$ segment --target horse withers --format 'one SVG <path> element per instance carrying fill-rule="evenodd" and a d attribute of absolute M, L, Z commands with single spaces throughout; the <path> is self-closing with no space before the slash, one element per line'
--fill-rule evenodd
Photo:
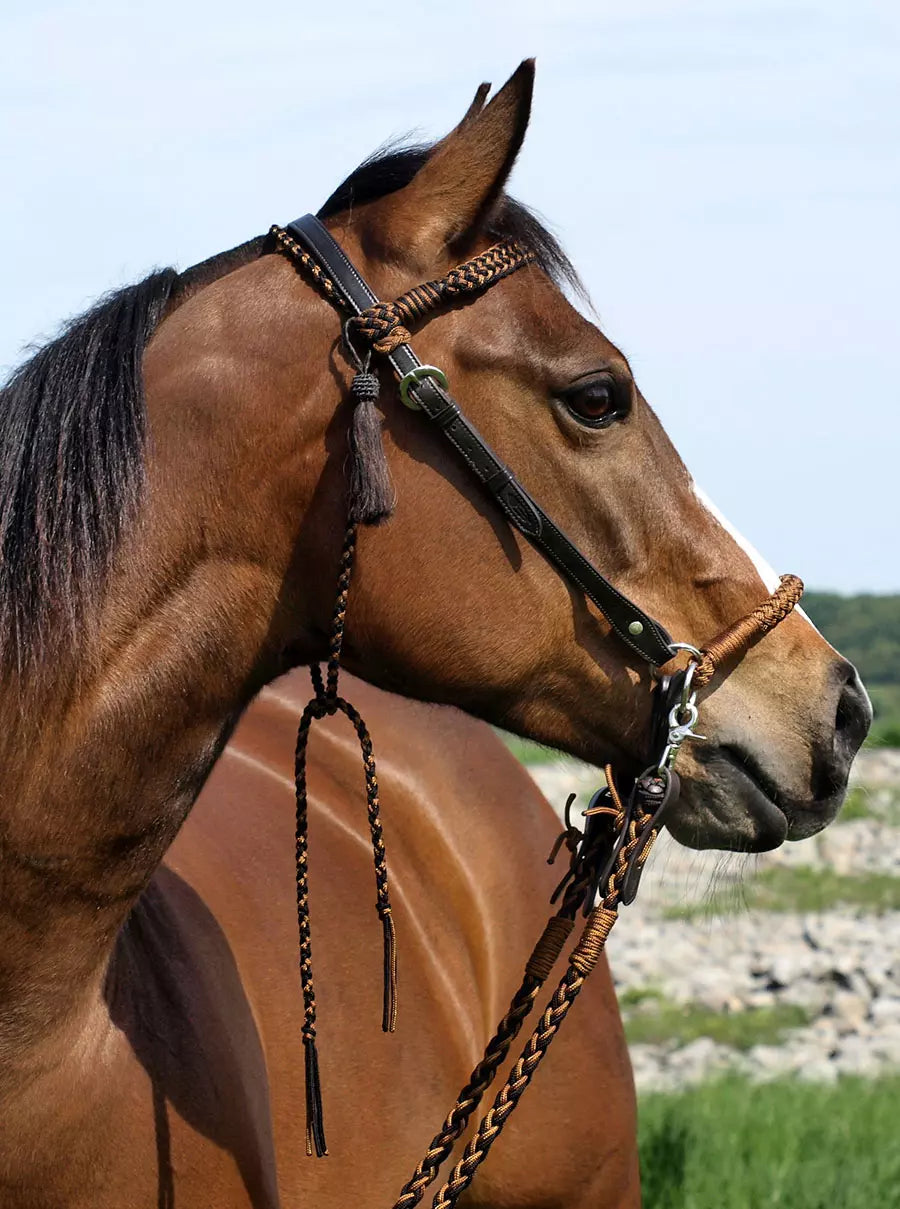
<path fill-rule="evenodd" d="M 12 375 L 0 406 L 0 638 L 4 791 L 0 823 L 0 1188 L 9 1205 L 156 1205 L 160 1139 L 147 1114 L 170 1122 L 174 1197 L 194 1204 L 234 1172 L 232 1155 L 182 1118 L 164 1117 L 140 1055 L 155 1050 L 153 1013 L 126 961 L 110 972 L 117 938 L 140 896 L 162 966 L 176 958 L 162 942 L 170 922 L 205 907 L 156 872 L 242 711 L 259 689 L 289 667 L 324 659 L 346 513 L 347 393 L 356 368 L 345 358 L 335 308 L 261 238 L 181 276 L 165 271 L 102 302 Z M 700 646 L 760 602 L 766 573 L 704 501 L 634 381 L 625 357 L 565 299 L 572 271 L 553 238 L 503 190 L 528 124 L 534 67 L 526 62 L 487 105 L 482 91 L 458 128 L 431 149 L 392 153 L 361 166 L 321 209 L 320 217 L 379 295 L 391 298 L 503 239 L 526 248 L 531 261 L 478 297 L 445 303 L 415 337 L 420 356 L 443 370 L 471 419 L 588 558 L 677 638 Z M 388 523 L 362 532 L 344 643 L 345 664 L 368 681 L 410 697 L 447 703 L 596 763 L 639 770 L 646 753 L 653 672 L 578 588 L 515 531 L 436 431 L 398 403 L 384 375 L 380 405 L 396 505 Z M 834 817 L 871 713 L 855 672 L 797 612 L 700 696 L 703 742 L 679 758 L 683 794 L 668 826 L 685 843 L 758 850 L 813 833 Z M 265 976 L 244 991 L 253 1012 L 279 1017 L 296 1009 Z M 279 1147 L 279 1179 L 291 1190 L 311 1178 L 301 1152 Z M 254 1133 L 259 1087 L 245 1087 L 241 1121 L 264 1164 L 266 1139 Z M 203 993 L 214 1001 L 235 973 L 223 950 Z M 109 997 L 133 1005 L 131 1038 L 110 1014 Z M 276 1105 L 276 1132 L 298 1123 L 300 1107 Z M 244 1177 L 232 1181 L 231 1205 L 253 1203 Z M 212 1065 L 205 1066 L 212 1096 L 225 1095 Z M 202 1042 L 184 1021 L 184 1043 Z M 253 1047 L 249 1028 L 232 1043 Z"/>

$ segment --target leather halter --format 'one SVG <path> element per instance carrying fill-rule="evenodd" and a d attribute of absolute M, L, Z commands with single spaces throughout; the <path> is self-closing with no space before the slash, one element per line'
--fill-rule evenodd
<path fill-rule="evenodd" d="M 384 354 L 400 380 L 406 379 L 408 395 L 451 444 L 484 488 L 488 491 L 512 525 L 540 550 L 562 575 L 582 591 L 601 611 L 616 634 L 632 651 L 653 667 L 662 665 L 677 653 L 665 628 L 609 582 L 540 507 L 512 472 L 497 456 L 467 418 L 447 389 L 430 373 L 414 382 L 408 377 L 424 367 L 406 341 Z M 290 223 L 286 230 L 314 258 L 331 280 L 346 311 L 355 316 L 376 304 L 379 300 L 326 228 L 314 215 L 309 214 Z"/>

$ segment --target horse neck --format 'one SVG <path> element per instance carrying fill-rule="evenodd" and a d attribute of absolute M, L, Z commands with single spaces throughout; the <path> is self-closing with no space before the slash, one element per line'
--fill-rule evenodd
<path fill-rule="evenodd" d="M 276 518 L 264 514 L 270 498 L 257 499 L 232 473 L 221 449 L 242 451 L 236 434 L 212 427 L 203 392 L 239 394 L 234 384 L 210 381 L 195 365 L 211 357 L 208 344 L 193 354 L 184 334 L 197 326 L 205 290 L 167 318 L 144 357 L 152 456 L 140 518 L 117 552 L 115 568 L 96 615 L 69 656 L 50 657 L 0 690 L 0 758 L 4 772 L 4 803 L 0 815 L 0 1053 L 17 1053 L 89 1014 L 101 1001 L 105 970 L 117 933 L 177 833 L 241 712 L 260 687 L 291 665 L 321 659 L 341 543 L 341 485 L 329 494 L 335 509 L 311 535 L 303 533 L 304 511 L 325 473 L 324 456 L 310 453 L 322 434 L 296 434 L 298 470 Z M 227 365 L 241 365 L 232 334 Z M 208 493 L 224 481 L 218 503 L 209 505 Z M 249 482 L 264 479 L 262 466 L 252 465 Z M 248 519 L 232 505 L 235 497 L 247 502 Z M 297 576 L 295 561 L 309 570 L 308 578 Z M 294 463 L 278 468 L 293 475 Z"/>
<path fill-rule="evenodd" d="M 191 641 L 177 632 L 155 649 L 152 666 L 136 660 L 126 676 L 117 665 L 78 681 L 76 691 L 60 692 L 67 704 L 53 706 L 44 690 L 40 723 L 6 716 L 4 765 L 5 797 L 0 836 L 0 1050 L 19 1051 L 78 1020 L 100 1002 L 105 967 L 118 931 L 178 831 L 259 675 L 225 675 L 211 687 L 208 667 L 187 653 Z M 240 647 L 240 618 L 236 615 L 211 627 L 210 637 L 223 653 Z M 197 612 L 195 622 L 211 621 Z"/>

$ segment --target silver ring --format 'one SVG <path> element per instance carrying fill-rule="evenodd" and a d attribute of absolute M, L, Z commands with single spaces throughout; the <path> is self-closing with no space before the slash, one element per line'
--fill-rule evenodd
<path fill-rule="evenodd" d="M 669 644 L 669 658 L 666 662 L 675 657 L 676 652 L 684 650 L 688 652 L 694 660 L 700 662 L 703 658 L 703 653 L 697 648 L 691 644 L 685 643 L 674 642 Z M 651 672 L 658 680 L 661 675 L 661 669 L 660 665 L 652 665 Z"/>
<path fill-rule="evenodd" d="M 421 406 L 409 393 L 410 387 L 420 380 L 427 378 L 432 378 L 444 389 L 448 389 L 448 382 L 446 376 L 442 370 L 436 366 L 423 364 L 416 367 L 404 375 L 399 382 L 399 389 L 401 400 L 405 406 L 413 410 L 421 410 Z"/>
<path fill-rule="evenodd" d="M 674 642 L 669 645 L 669 651 L 674 652 L 683 650 L 689 653 L 698 660 L 702 660 L 704 654 L 700 650 L 691 644 L 687 643 Z"/>

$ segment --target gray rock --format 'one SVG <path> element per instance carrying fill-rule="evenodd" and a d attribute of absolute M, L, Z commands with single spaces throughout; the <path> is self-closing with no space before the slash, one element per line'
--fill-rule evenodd
<path fill-rule="evenodd" d="M 845 1032 L 859 1029 L 867 1019 L 868 1013 L 868 1001 L 862 996 L 851 991 L 837 991 L 829 1004 L 831 1013 L 837 1021 L 839 1032 Z"/>

